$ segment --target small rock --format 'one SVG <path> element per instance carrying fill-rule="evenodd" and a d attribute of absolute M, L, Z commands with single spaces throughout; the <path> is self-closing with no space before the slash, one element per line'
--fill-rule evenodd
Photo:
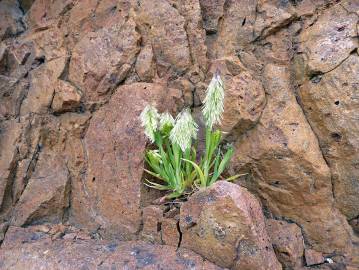
<path fill-rule="evenodd" d="M 81 96 L 82 96 L 77 90 L 76 88 L 69 83 L 62 80 L 57 80 L 55 87 L 55 93 L 54 98 L 52 104 L 52 109 L 56 112 L 63 112 L 70 111 L 74 109 L 80 105 Z"/>
<path fill-rule="evenodd" d="M 312 249 L 305 249 L 305 257 L 306 265 L 309 266 L 320 264 L 324 263 L 325 261 L 325 260 L 321 252 L 316 251 Z"/>
<path fill-rule="evenodd" d="M 146 207 L 143 209 L 143 229 L 141 235 L 142 239 L 154 243 L 161 243 L 161 220 L 163 216 L 163 210 L 158 206 L 151 206 L 153 205 Z"/>
<path fill-rule="evenodd" d="M 141 49 L 141 51 L 138 56 L 137 59 L 135 66 L 136 72 L 140 79 L 145 82 L 151 82 L 155 74 L 155 66 L 153 53 L 152 48 L 153 47 L 149 44 L 147 45 Z"/>
<path fill-rule="evenodd" d="M 163 219 L 162 220 L 162 224 L 161 229 L 162 235 L 162 239 L 165 245 L 168 245 L 177 247 L 179 243 L 180 238 L 180 234 L 178 230 L 178 220 L 174 218 L 165 218 Z"/>
<path fill-rule="evenodd" d="M 268 234 L 272 240 L 272 244 L 276 253 L 278 260 L 289 269 L 290 269 L 302 266 L 302 258 L 304 250 L 304 242 L 302 234 L 300 227 L 293 223 L 288 223 L 284 221 L 269 219 L 266 223 Z"/>
<path fill-rule="evenodd" d="M 244 188 L 234 184 L 224 181 L 219 181 L 210 187 L 199 191 L 191 196 L 185 204 L 181 207 L 180 218 L 180 227 L 182 234 L 182 241 L 181 246 L 192 250 L 222 267 L 229 267 L 235 270 L 253 270 L 251 269 L 264 270 L 270 269 L 272 270 L 281 269 L 281 266 L 276 257 L 265 228 L 264 218 L 261 207 L 255 197 Z"/>

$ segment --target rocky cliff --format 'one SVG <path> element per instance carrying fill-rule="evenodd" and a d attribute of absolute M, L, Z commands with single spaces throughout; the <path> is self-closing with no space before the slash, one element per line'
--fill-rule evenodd
<path fill-rule="evenodd" d="M 51 269 L 172 269 L 217 269 L 215 265 L 236 269 L 301 269 L 306 266 L 322 269 L 359 269 L 359 85 L 359 0 L 50 0 L 0 0 L 0 217 L 0 269 L 23 269 L 28 261 L 35 270 L 45 265 Z M 233 185 L 217 185 L 212 189 L 189 199 L 181 208 L 150 205 L 160 194 L 143 186 L 143 154 L 147 144 L 138 117 L 146 103 L 155 103 L 163 111 L 176 112 L 186 106 L 193 108 L 194 115 L 198 115 L 207 85 L 216 69 L 220 71 L 226 90 L 224 117 L 220 128 L 226 132 L 226 140 L 235 146 L 235 153 L 229 169 L 229 173 L 247 173 Z M 26 261 L 30 253 L 41 260 Z M 152 246 L 138 241 L 140 239 L 156 243 Z M 162 245 L 181 247 L 177 250 Z M 226 215 L 217 209 L 227 209 Z"/>

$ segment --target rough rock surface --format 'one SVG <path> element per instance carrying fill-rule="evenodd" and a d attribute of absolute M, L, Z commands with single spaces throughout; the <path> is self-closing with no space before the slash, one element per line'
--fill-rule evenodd
<path fill-rule="evenodd" d="M 355 0 L 137 0 L 0 0 L 0 243 L 10 225 L 27 226 L 47 222 L 69 224 L 88 231 L 94 238 L 138 239 L 146 235 L 160 243 L 177 247 L 183 236 L 178 227 L 178 212 L 166 209 L 160 219 L 145 226 L 145 208 L 163 194 L 143 187 L 143 153 L 147 143 L 137 117 L 146 103 L 156 102 L 161 111 L 168 110 L 174 114 L 185 106 L 192 107 L 194 112 L 199 112 L 207 85 L 216 69 L 220 70 L 226 89 L 225 110 L 220 128 L 225 132 L 226 143 L 232 143 L 236 149 L 228 174 L 248 173 L 236 182 L 258 196 L 266 218 L 289 222 L 274 229 L 292 238 L 296 245 L 272 239 L 278 259 L 284 266 L 295 265 L 302 251 L 294 224 L 300 227 L 306 250 L 314 250 L 335 262 L 312 266 L 321 269 L 359 269 L 358 226 L 359 214 L 358 123 L 358 34 L 359 2 Z M 6 253 L 7 261 L 21 249 L 19 245 Z M 85 249 L 92 250 L 90 244 L 81 243 Z M 68 239 L 77 239 L 75 235 L 66 234 Z M 175 263 L 173 257 L 163 263 Z"/>
<path fill-rule="evenodd" d="M 296 269 L 302 267 L 302 260 L 304 249 L 304 240 L 301 231 L 300 227 L 293 223 L 288 223 L 284 221 L 270 219 L 266 221 L 267 232 L 270 237 L 273 247 L 278 259 L 285 269 Z"/>
<path fill-rule="evenodd" d="M 188 248 L 223 267 L 227 267 L 233 269 L 264 269 L 282 269 L 276 258 L 265 228 L 264 217 L 260 206 L 255 197 L 244 188 L 224 181 L 219 181 L 212 186 L 191 196 L 189 200 L 181 207 L 180 220 L 180 226 L 182 234 L 182 239 L 181 246 Z"/>
<path fill-rule="evenodd" d="M 142 242 L 113 242 L 97 241 L 92 239 L 86 240 L 76 240 L 64 239 L 52 240 L 47 233 L 34 229 L 30 227 L 25 229 L 13 227 L 10 227 L 3 244 L 3 249 L 0 255 L 0 268 L 17 270 L 24 269 L 34 270 L 37 269 L 60 269 L 64 270 L 77 269 L 152 269 L 162 269 L 185 270 L 191 269 L 214 270 L 222 269 L 204 260 L 198 255 L 188 250 L 182 248 L 177 250 L 173 247 L 162 245 L 153 245 Z"/>

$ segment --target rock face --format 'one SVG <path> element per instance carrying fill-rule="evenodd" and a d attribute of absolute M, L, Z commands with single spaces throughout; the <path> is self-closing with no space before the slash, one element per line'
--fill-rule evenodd
<path fill-rule="evenodd" d="M 266 232 L 263 214 L 260 205 L 252 194 L 249 193 L 246 189 L 224 181 L 219 181 L 209 188 L 205 190 L 197 192 L 181 207 L 180 222 L 180 226 L 182 233 L 182 241 L 181 246 L 191 249 L 211 261 L 216 262 L 219 266 L 235 269 L 282 269 L 276 258 L 268 236 Z"/>
<path fill-rule="evenodd" d="M 73 197 L 76 202 L 73 206 L 73 219 L 80 224 L 94 228 L 100 228 L 110 234 L 114 234 L 123 239 L 132 239 L 139 230 L 141 222 L 141 209 L 140 209 L 143 160 L 143 155 L 146 145 L 146 140 L 140 122 L 139 115 L 147 104 L 157 104 L 161 110 L 167 109 L 174 110 L 181 100 L 181 94 L 178 90 L 170 89 L 159 84 L 141 83 L 127 85 L 118 88 L 107 105 L 94 113 L 83 141 L 86 150 L 86 174 L 79 176 L 78 182 L 73 187 Z M 85 214 L 87 219 L 83 218 Z"/>
<path fill-rule="evenodd" d="M 316 268 L 359 269 L 358 233 L 359 203 L 358 78 L 359 69 L 358 36 L 359 4 L 357 0 L 225 0 L 0 0 L 0 243 L 13 226 L 32 226 L 46 223 L 67 224 L 88 232 L 95 239 L 134 240 L 143 239 L 150 242 L 174 247 L 187 246 L 218 265 L 244 269 L 280 269 L 278 261 L 286 268 L 301 269 L 306 260 Z M 165 194 L 146 189 L 143 185 L 143 153 L 148 144 L 137 119 L 145 104 L 156 103 L 161 112 L 167 110 L 174 115 L 185 106 L 193 108 L 194 115 L 200 112 L 207 85 L 218 69 L 225 84 L 225 109 L 220 129 L 224 131 L 225 143 L 231 143 L 236 149 L 227 174 L 246 173 L 227 192 L 225 203 L 220 192 L 210 189 L 193 196 L 180 212 L 197 210 L 196 216 L 207 231 L 204 239 L 194 233 L 200 226 L 187 227 L 179 213 L 179 205 L 152 206 L 152 202 Z M 32 261 L 34 268 L 69 267 L 75 259 L 68 253 L 75 252 L 81 258 L 107 254 L 103 248 L 96 252 L 96 240 L 79 243 L 76 235 L 66 233 L 66 238 L 53 245 L 54 257 L 64 249 L 62 266 L 46 257 L 44 245 L 34 249 L 34 255 L 44 259 L 44 265 Z M 142 245 L 159 259 L 150 268 L 182 265 L 172 247 L 168 258 L 161 258 L 163 247 Z M 21 246 L 2 245 L 0 254 L 6 253 L 5 270 L 17 254 L 23 259 L 34 243 L 30 243 L 21 251 Z M 109 268 L 112 263 L 119 268 L 136 268 L 136 258 L 122 257 L 95 267 Z M 215 193 L 216 202 L 205 201 L 206 209 L 197 202 L 202 194 Z M 216 217 L 220 220 L 216 223 L 235 227 L 229 231 L 208 223 Z M 217 204 L 223 206 L 215 215 L 202 220 L 198 214 L 209 215 Z M 202 260 L 188 255 L 200 267 L 207 269 Z M 189 262 L 177 269 L 190 269 L 195 267 Z M 237 203 L 239 194 L 246 198 L 244 205 Z M 240 214 L 242 218 L 232 222 L 228 217 Z M 334 264 L 322 263 L 323 258 L 332 258 Z M 262 210 L 269 222 L 264 228 Z M 129 244 L 123 243 L 123 250 L 133 249 Z M 250 216 L 250 205 L 254 210 L 255 219 Z M 223 243 L 227 252 L 218 252 Z M 243 233 L 247 238 L 236 243 Z M 141 257 L 138 261 L 147 262 L 147 257 Z M 271 237 L 272 249 L 266 229 Z"/>
<path fill-rule="evenodd" d="M 45 267 L 48 269 L 64 269 L 62 270 L 78 269 L 164 269 L 185 270 L 189 269 L 212 270 L 219 270 L 222 269 L 204 260 L 198 255 L 186 249 L 181 249 L 177 250 L 173 247 L 147 244 L 143 242 L 110 242 L 91 240 L 58 240 L 52 241 L 48 234 L 31 228 L 26 229 L 10 227 L 3 244 L 4 252 L 1 252 L 0 259 L 0 269 L 28 269 L 33 270 Z"/>
<path fill-rule="evenodd" d="M 300 227 L 293 223 L 288 223 L 284 221 L 269 219 L 266 223 L 268 234 L 270 236 L 272 244 L 278 259 L 283 266 L 287 269 L 296 269 L 302 267 L 302 260 L 304 249 L 304 240 L 301 231 Z"/>

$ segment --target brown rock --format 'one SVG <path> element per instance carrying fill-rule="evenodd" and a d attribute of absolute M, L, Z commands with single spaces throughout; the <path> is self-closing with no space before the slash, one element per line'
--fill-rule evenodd
<path fill-rule="evenodd" d="M 185 26 L 185 30 L 187 35 L 192 65 L 195 66 L 194 69 L 198 68 L 200 70 L 204 72 L 207 70 L 207 48 L 205 43 L 206 37 L 205 31 L 202 26 L 202 17 L 200 4 L 198 0 L 176 0 L 176 7 L 179 11 L 186 21 Z"/>
<path fill-rule="evenodd" d="M 178 247 L 180 239 L 180 234 L 178 228 L 178 222 L 177 217 L 175 218 L 163 218 L 162 220 L 161 229 L 163 244 L 171 246 Z"/>
<path fill-rule="evenodd" d="M 315 265 L 318 264 L 324 263 L 324 258 L 321 252 L 318 252 L 312 249 L 305 249 L 305 255 L 306 265 L 309 266 Z"/>
<path fill-rule="evenodd" d="M 209 0 L 200 0 L 200 5 L 203 18 L 203 26 L 207 33 L 216 33 L 218 29 L 218 24 L 219 20 L 223 15 L 225 0 L 215 0 L 217 1 Z"/>
<path fill-rule="evenodd" d="M 257 5 L 257 10 L 258 16 L 255 21 L 254 28 L 256 38 L 263 38 L 277 31 L 284 26 L 290 23 L 294 19 L 296 18 L 294 9 L 292 5 L 287 2 L 282 4 L 277 1 L 260 0 Z"/>
<path fill-rule="evenodd" d="M 156 62 L 158 74 L 161 77 L 168 73 L 172 73 L 181 74 L 190 66 L 190 55 L 189 46 L 185 29 L 185 20 L 173 6 L 166 0 L 139 0 L 136 11 L 136 21 L 140 29 L 144 39 L 151 42 Z"/>
<path fill-rule="evenodd" d="M 90 102 L 99 102 L 105 100 L 102 96 L 111 92 L 120 82 L 124 80 L 131 66 L 135 61 L 135 57 L 139 50 L 138 44 L 140 36 L 135 30 L 136 24 L 131 18 L 124 23 L 115 24 L 109 27 L 105 27 L 95 32 L 91 32 L 84 37 L 73 49 L 72 56 L 69 67 L 69 80 L 77 86 L 83 92 L 85 101 Z"/>
<path fill-rule="evenodd" d="M 254 25 L 257 17 L 256 12 L 257 3 L 251 0 L 241 0 L 233 1 L 233 0 L 228 2 L 226 9 L 226 16 L 223 16 L 220 29 L 215 39 L 210 41 L 208 45 L 211 58 L 217 58 L 229 56 L 235 56 L 237 52 L 247 47 L 254 39 Z"/>
<path fill-rule="evenodd" d="M 300 227 L 293 223 L 288 223 L 284 221 L 270 219 L 266 221 L 267 232 L 270 237 L 273 247 L 278 259 L 283 266 L 285 266 L 285 269 L 296 269 L 302 266 L 302 259 L 304 251 L 304 240 L 301 231 Z"/>
<path fill-rule="evenodd" d="M 145 82 L 151 82 L 153 78 L 155 75 L 155 68 L 154 57 L 152 49 L 152 46 L 149 44 L 142 48 L 137 58 L 136 64 L 135 66 L 136 72 L 140 79 Z"/>
<path fill-rule="evenodd" d="M 25 29 L 24 25 L 21 20 L 22 20 L 23 13 L 22 12 L 17 2 L 18 1 L 4 0 L 0 2 L 0 41 L 7 38 L 14 36 L 24 31 Z"/>
<path fill-rule="evenodd" d="M 69 177 L 67 168 L 60 156 L 55 156 L 52 154 L 41 153 L 34 172 L 29 180 L 27 185 L 14 209 L 12 220 L 12 224 L 19 226 L 29 224 L 34 221 L 59 222 L 62 220 L 65 208 L 69 207 Z"/>
<path fill-rule="evenodd" d="M 223 181 L 219 181 L 207 189 L 201 190 L 191 196 L 187 202 L 181 207 L 180 220 L 180 227 L 182 234 L 182 239 L 181 246 L 188 248 L 200 254 L 205 258 L 216 263 L 220 266 L 235 269 L 282 269 L 276 258 L 265 228 L 264 219 L 261 207 L 253 195 L 249 193 L 246 189 L 234 184 Z"/>
<path fill-rule="evenodd" d="M 213 264 L 203 260 L 200 256 L 191 251 L 181 248 L 177 250 L 175 247 L 160 245 L 153 245 L 140 242 L 111 242 L 91 240 L 61 240 L 51 241 L 47 235 L 39 232 L 34 232 L 31 227 L 27 228 L 22 228 L 10 227 L 8 231 L 0 253 L 0 265 L 1 269 L 9 269 L 18 270 L 27 269 L 32 270 L 39 269 L 45 266 L 48 269 L 61 269 L 65 270 L 80 269 L 87 269 L 91 270 L 100 269 L 147 269 L 151 270 L 160 269 L 186 270 L 190 269 L 207 270 L 218 270 L 222 269 Z"/>
<path fill-rule="evenodd" d="M 74 109 L 80 105 L 81 98 L 81 94 L 78 92 L 76 88 L 69 83 L 62 80 L 57 80 L 55 86 L 55 91 L 53 99 L 51 106 L 55 113 L 56 112 L 63 112 L 70 111 Z"/>
<path fill-rule="evenodd" d="M 337 207 L 350 219 L 359 216 L 359 184 L 358 180 L 359 176 L 358 160 L 359 143 L 357 135 L 359 131 L 356 118 L 358 117 L 357 108 L 359 104 L 357 91 L 359 82 L 359 55 L 352 55 L 334 70 L 304 83 L 299 92 L 304 109 L 308 117 L 310 123 L 318 137 L 324 156 L 328 162 L 332 173 L 333 189 Z"/>
<path fill-rule="evenodd" d="M 309 27 L 302 32 L 300 36 L 300 51 L 304 53 L 307 67 L 307 71 L 309 74 L 324 73 L 332 70 L 339 65 L 342 61 L 346 59 L 353 50 L 358 47 L 357 32 L 356 26 L 358 19 L 357 15 L 353 13 L 349 13 L 344 9 L 342 5 L 338 4 L 323 12 L 313 26 Z"/>
<path fill-rule="evenodd" d="M 229 132 L 238 136 L 254 126 L 257 123 L 266 103 L 265 94 L 263 87 L 260 81 L 256 80 L 249 72 L 242 71 L 240 74 L 228 79 L 224 80 L 225 88 L 225 97 L 223 119 L 220 129 L 225 132 Z"/>
<path fill-rule="evenodd" d="M 267 208 L 277 217 L 285 217 L 294 221 L 302 227 L 306 239 L 315 249 L 330 253 L 336 250 L 348 251 L 351 247 L 349 228 L 345 219 L 333 206 L 330 171 L 322 155 L 316 138 L 308 123 L 291 90 L 289 73 L 286 67 L 275 65 L 267 65 L 264 74 L 264 83 L 268 94 L 267 103 L 258 125 L 253 129 L 247 132 L 236 144 L 236 150 L 232 162 L 234 171 L 249 172 L 249 178 L 241 184 L 259 194 Z"/>
<path fill-rule="evenodd" d="M 181 94 L 178 90 L 168 89 L 159 84 L 142 83 L 120 86 L 108 103 L 95 113 L 92 118 L 83 142 L 84 150 L 86 154 L 87 175 L 80 174 L 73 184 L 72 215 L 72 221 L 78 223 L 91 229 L 95 229 L 101 226 L 101 233 L 115 237 L 127 239 L 133 238 L 140 228 L 141 218 L 141 212 L 140 208 L 143 167 L 143 155 L 146 144 L 146 139 L 139 121 L 139 116 L 145 105 L 149 103 L 156 103 L 160 110 L 166 109 L 170 111 L 175 110 L 177 106 L 176 102 L 181 103 Z"/>
<path fill-rule="evenodd" d="M 0 226 L 0 243 L 4 240 L 5 234 L 9 226 L 9 223 L 7 222 L 3 222 L 5 223 L 1 223 Z"/>
<path fill-rule="evenodd" d="M 65 66 L 66 60 L 65 56 L 60 58 L 55 59 L 47 63 L 42 65 L 30 73 L 30 87 L 26 98 L 22 103 L 20 112 L 22 116 L 31 113 L 41 113 L 43 114 L 47 112 L 49 107 L 50 107 L 54 92 L 54 87 Z"/>
<path fill-rule="evenodd" d="M 142 210 L 143 228 L 141 234 L 141 238 L 146 241 L 153 243 L 157 243 L 161 244 L 161 223 L 163 215 L 163 210 L 158 206 L 147 206 Z"/>

